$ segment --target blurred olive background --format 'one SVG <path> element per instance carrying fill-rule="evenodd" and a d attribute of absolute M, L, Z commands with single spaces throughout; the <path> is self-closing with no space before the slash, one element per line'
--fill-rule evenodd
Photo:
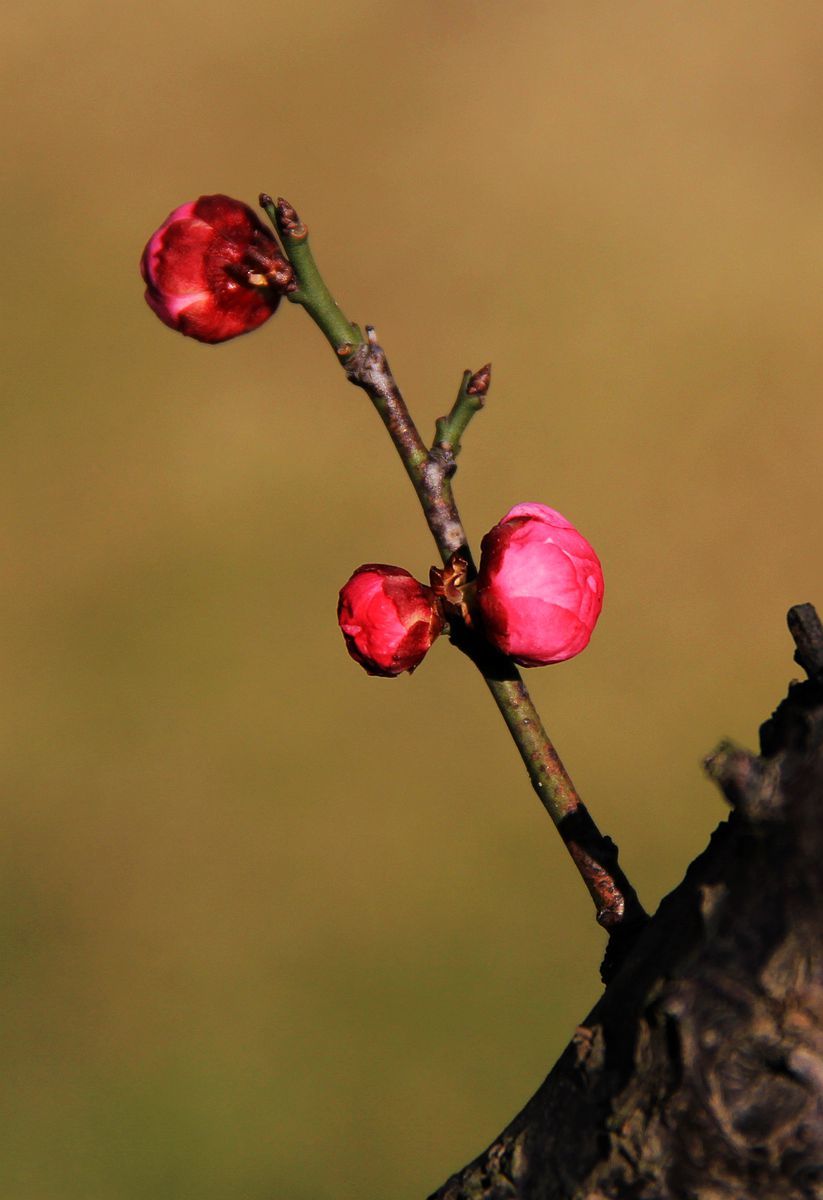
<path fill-rule="evenodd" d="M 399 562 L 423 579 L 435 556 L 411 489 L 368 402 L 347 384 L 317 330 L 289 305 L 257 334 L 212 349 L 171 334 L 145 307 L 137 265 L 145 239 L 175 205 L 220 190 L 254 202 L 260 189 L 287 196 L 307 219 L 326 276 L 351 318 L 374 323 L 423 431 L 449 407 L 464 367 L 494 361 L 492 396 L 467 435 L 456 488 L 473 542 L 516 501 L 541 500 L 568 514 L 598 547 L 608 581 L 604 616 L 586 655 L 527 679 L 569 769 L 650 906 L 677 882 L 725 810 L 698 762 L 726 734 L 749 745 L 796 670 L 783 616 L 790 603 L 823 601 L 821 440 L 823 436 L 823 9 L 814 2 L 489 4 L 462 0 L 226 5 L 82 1 L 11 6 L 3 20 L 4 392 L 2 445 L 2 1095 L 0 1193 L 4 1200 L 380 1200 L 422 1197 L 484 1146 L 528 1098 L 597 994 L 602 935 L 478 677 L 444 639 L 413 678 L 370 680 L 346 656 L 334 616 L 338 587 L 361 561 Z"/>

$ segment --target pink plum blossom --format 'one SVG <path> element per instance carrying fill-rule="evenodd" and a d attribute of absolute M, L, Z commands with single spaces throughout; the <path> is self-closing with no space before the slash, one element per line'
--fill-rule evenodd
<path fill-rule="evenodd" d="M 420 663 L 443 628 L 443 620 L 432 589 L 418 582 L 403 568 L 381 564 L 367 564 L 358 568 L 340 591 L 338 619 L 349 654 L 371 675 L 393 677 L 405 671 L 412 672 Z"/>
<path fill-rule="evenodd" d="M 482 540 L 476 597 L 486 637 L 499 649 L 524 667 L 544 665 L 569 659 L 586 647 L 601 610 L 604 588 L 601 564 L 591 545 L 564 516 L 552 508 L 538 503 L 523 503 L 512 508 Z"/>

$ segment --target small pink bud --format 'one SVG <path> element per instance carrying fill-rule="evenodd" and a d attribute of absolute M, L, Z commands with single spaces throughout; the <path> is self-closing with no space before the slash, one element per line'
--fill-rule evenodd
<path fill-rule="evenodd" d="M 255 329 L 274 313 L 293 273 L 274 237 L 246 204 L 223 195 L 203 196 L 174 210 L 149 240 L 141 258 L 141 272 L 146 283 L 146 301 L 163 323 L 184 334 L 207 343 L 221 342 Z"/>
<path fill-rule="evenodd" d="M 338 619 L 349 653 L 371 675 L 393 677 L 405 671 L 412 672 L 420 663 L 443 628 L 443 620 L 432 589 L 420 583 L 402 568 L 383 564 L 367 564 L 358 568 L 340 591 Z"/>
<path fill-rule="evenodd" d="M 586 647 L 601 610 L 604 590 L 602 570 L 598 557 L 588 541 L 559 512 L 542 504 L 528 503 L 515 506 L 482 540 L 476 597 L 486 636 L 496 647 L 525 667 L 544 665 L 569 659 Z"/>

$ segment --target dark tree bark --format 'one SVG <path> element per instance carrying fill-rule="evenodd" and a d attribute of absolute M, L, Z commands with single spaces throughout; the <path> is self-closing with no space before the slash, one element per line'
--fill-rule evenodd
<path fill-rule="evenodd" d="M 741 1200 L 823 1200 L 823 630 L 811 605 L 791 609 L 788 621 L 808 680 L 792 684 L 787 697 L 761 729 L 759 757 L 723 744 L 705 763 L 732 805 L 732 812 L 629 950 L 626 959 L 538 1092 L 485 1153 L 446 1183 L 430 1200 Z"/>

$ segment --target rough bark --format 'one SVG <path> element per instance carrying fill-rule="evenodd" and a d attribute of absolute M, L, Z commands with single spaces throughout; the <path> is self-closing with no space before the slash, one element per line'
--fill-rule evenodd
<path fill-rule="evenodd" d="M 808 680 L 792 684 L 787 697 L 762 728 L 759 757 L 723 744 L 705 763 L 732 805 L 731 813 L 638 938 L 622 966 L 537 1093 L 486 1152 L 438 1190 L 430 1200 L 740 1200 L 823 1200 L 823 741 L 823 630 L 811 605 L 791 609 L 789 623 Z"/>

